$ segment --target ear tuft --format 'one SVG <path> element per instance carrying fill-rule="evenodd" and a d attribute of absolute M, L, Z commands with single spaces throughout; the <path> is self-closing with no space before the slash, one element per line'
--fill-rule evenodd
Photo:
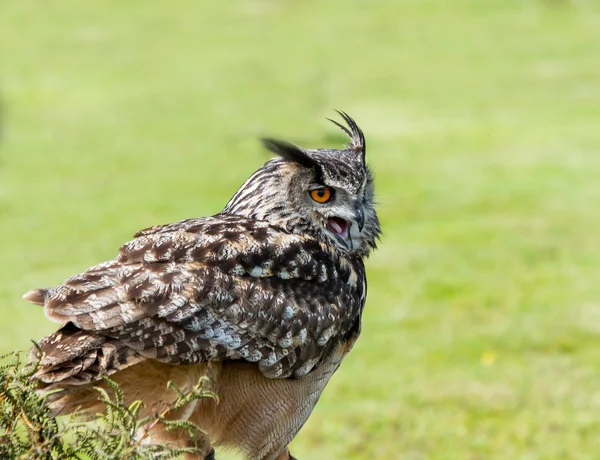
<path fill-rule="evenodd" d="M 328 118 L 328 120 L 332 122 L 346 133 L 350 139 L 349 148 L 354 151 L 361 154 L 364 163 L 366 151 L 366 141 L 363 132 L 354 120 L 346 113 L 342 111 L 336 110 L 348 125 L 348 128 L 336 121 Z"/>
<path fill-rule="evenodd" d="M 263 138 L 262 142 L 265 148 L 281 157 L 287 161 L 294 162 L 306 168 L 314 168 L 316 165 L 314 159 L 303 149 L 289 142 L 268 138 Z"/>

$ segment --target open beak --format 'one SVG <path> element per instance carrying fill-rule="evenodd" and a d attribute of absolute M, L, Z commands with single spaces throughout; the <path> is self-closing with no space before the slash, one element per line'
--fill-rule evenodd
<path fill-rule="evenodd" d="M 348 248 L 352 248 L 355 243 L 352 241 L 350 231 L 351 227 L 354 223 L 357 225 L 359 232 L 363 229 L 365 221 L 364 213 L 361 204 L 356 202 L 354 209 L 354 215 L 352 220 L 348 220 L 338 217 L 331 217 L 327 219 L 326 229 L 333 234 Z"/>

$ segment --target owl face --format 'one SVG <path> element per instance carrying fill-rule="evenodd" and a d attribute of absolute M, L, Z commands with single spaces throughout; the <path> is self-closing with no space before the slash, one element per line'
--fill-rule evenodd
<path fill-rule="evenodd" d="M 380 234 L 379 222 L 375 211 L 373 177 L 365 162 L 365 140 L 362 132 L 350 117 L 340 112 L 350 129 L 336 123 L 350 136 L 350 144 L 344 149 L 303 149 L 288 142 L 271 139 L 262 139 L 265 147 L 278 155 L 254 173 L 238 191 L 226 206 L 224 212 L 272 222 L 294 233 L 311 233 L 332 243 L 343 252 L 363 257 L 376 247 L 376 240 Z"/>
<path fill-rule="evenodd" d="M 322 150 L 305 151 L 315 160 L 315 165 L 305 171 L 296 171 L 298 180 L 291 182 L 288 194 L 291 202 L 310 221 L 314 223 L 317 230 L 343 251 L 350 252 L 363 249 L 363 238 L 370 239 L 378 226 L 374 205 L 374 191 L 372 175 L 360 158 L 351 150 Z"/>

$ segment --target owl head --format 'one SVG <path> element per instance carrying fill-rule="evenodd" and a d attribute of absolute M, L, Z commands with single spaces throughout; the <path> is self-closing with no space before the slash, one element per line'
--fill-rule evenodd
<path fill-rule="evenodd" d="M 363 132 L 352 118 L 343 112 L 339 112 L 348 127 L 330 119 L 349 136 L 350 142 L 342 149 L 305 149 L 288 142 L 269 138 L 263 139 L 264 147 L 278 155 L 260 168 L 246 181 L 229 202 L 223 212 L 271 222 L 293 233 L 312 233 L 320 239 L 325 239 L 337 246 L 343 252 L 363 257 L 376 247 L 376 240 L 380 234 L 380 227 L 375 209 L 373 175 L 365 163 L 366 145 Z"/>

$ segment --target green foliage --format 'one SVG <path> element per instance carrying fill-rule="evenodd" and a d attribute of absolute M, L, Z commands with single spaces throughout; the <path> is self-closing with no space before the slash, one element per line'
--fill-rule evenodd
<path fill-rule="evenodd" d="M 188 392 L 183 392 L 169 382 L 169 386 L 177 395 L 176 400 L 161 411 L 145 417 L 140 417 L 141 401 L 136 401 L 128 406 L 124 404 L 124 396 L 118 385 L 107 377 L 103 380 L 111 391 L 98 387 L 99 397 L 105 407 L 105 411 L 97 415 L 95 420 L 87 424 L 72 422 L 60 423 L 50 415 L 45 397 L 35 391 L 35 384 L 31 377 L 35 371 L 35 366 L 21 367 L 21 354 L 14 352 L 0 357 L 5 362 L 0 367 L 0 459 L 49 460 L 89 459 L 93 460 L 122 459 L 133 460 L 174 458 L 188 452 L 194 452 L 194 447 L 181 448 L 165 445 L 147 445 L 142 442 L 157 424 L 163 424 L 169 430 L 185 430 L 192 439 L 202 430 L 191 422 L 168 419 L 169 415 L 189 403 L 201 398 L 216 397 L 208 388 L 209 382 L 207 378 L 201 378 L 197 385 Z"/>

